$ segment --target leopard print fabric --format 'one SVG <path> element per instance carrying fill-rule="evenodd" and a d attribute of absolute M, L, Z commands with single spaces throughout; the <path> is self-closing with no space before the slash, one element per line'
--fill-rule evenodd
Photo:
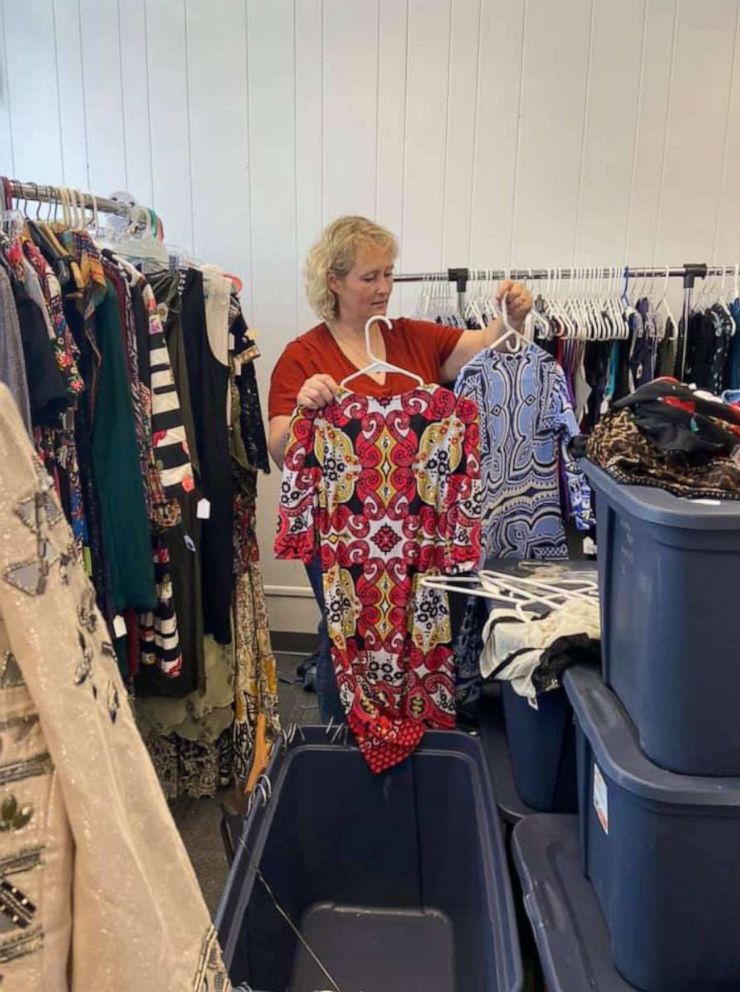
<path fill-rule="evenodd" d="M 682 452 L 664 452 L 648 440 L 636 426 L 629 411 L 624 409 L 606 413 L 595 427 L 588 440 L 586 448 L 587 457 L 605 470 L 620 483 L 635 485 L 646 485 L 664 489 L 680 497 L 695 498 L 740 499 L 740 468 L 731 456 L 716 456 L 705 464 L 695 464 Z"/>

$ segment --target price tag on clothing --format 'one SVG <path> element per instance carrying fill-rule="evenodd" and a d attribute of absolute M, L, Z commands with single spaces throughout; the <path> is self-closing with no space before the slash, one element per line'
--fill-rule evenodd
<path fill-rule="evenodd" d="M 211 514 L 211 505 L 209 499 L 203 498 L 197 503 L 197 517 L 201 519 L 209 519 Z"/>
<path fill-rule="evenodd" d="M 608 835 L 609 831 L 608 806 L 608 799 L 607 786 L 603 776 L 598 766 L 594 762 L 593 771 L 593 805 L 598 819 L 605 833 Z"/>
<path fill-rule="evenodd" d="M 116 638 L 124 637 L 127 633 L 127 627 L 124 618 L 120 614 L 113 617 L 113 631 Z"/>

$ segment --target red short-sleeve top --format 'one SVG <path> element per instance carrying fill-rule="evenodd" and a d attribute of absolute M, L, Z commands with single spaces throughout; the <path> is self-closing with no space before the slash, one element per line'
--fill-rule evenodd
<path fill-rule="evenodd" d="M 292 415 L 295 409 L 297 395 L 305 380 L 318 373 L 330 374 L 338 383 L 358 369 L 343 353 L 326 324 L 322 323 L 290 342 L 279 359 L 272 373 L 269 393 L 268 416 Z M 456 347 L 463 330 L 426 321 L 399 318 L 392 321 L 392 328 L 378 324 L 384 339 L 388 362 L 421 376 L 425 383 L 439 383 L 442 368 Z M 382 385 L 365 374 L 353 380 L 351 387 L 354 391 L 371 396 L 387 396 L 399 394 L 409 389 L 409 378 L 397 373 L 388 373 Z"/>

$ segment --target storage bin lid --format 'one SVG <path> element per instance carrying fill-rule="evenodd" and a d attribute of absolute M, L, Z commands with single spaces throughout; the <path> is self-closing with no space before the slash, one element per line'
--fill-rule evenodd
<path fill-rule="evenodd" d="M 534 934 L 547 988 L 551 992 L 570 992 L 577 989 L 589 989 L 593 992 L 630 992 L 634 989 L 617 971 L 612 959 L 607 926 L 592 885 L 583 873 L 579 844 L 578 817 L 569 815 L 537 814 L 525 818 L 514 828 L 512 840 L 513 857 L 522 886 L 526 911 Z"/>
<path fill-rule="evenodd" d="M 622 788 L 655 802 L 697 806 L 736 807 L 740 817 L 740 777 L 705 777 L 681 775 L 664 769 L 651 762 L 641 750 L 636 730 L 615 694 L 604 683 L 597 668 L 578 666 L 568 670 L 564 677 L 564 684 L 579 724 L 589 741 L 598 765 L 604 774 Z"/>
<path fill-rule="evenodd" d="M 582 459 L 580 466 L 598 495 L 603 495 L 613 504 L 633 516 L 645 521 L 668 527 L 701 530 L 740 530 L 740 500 L 693 500 L 676 496 L 660 488 L 642 485 L 625 485 L 618 482 L 605 471 L 587 459 Z"/>

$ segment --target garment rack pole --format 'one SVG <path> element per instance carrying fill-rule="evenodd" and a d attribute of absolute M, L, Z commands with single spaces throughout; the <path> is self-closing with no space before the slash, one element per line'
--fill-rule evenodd
<path fill-rule="evenodd" d="M 612 279 L 619 273 L 630 278 L 649 279 L 682 278 L 684 282 L 684 320 L 688 321 L 695 278 L 711 276 L 733 275 L 737 269 L 735 265 L 708 266 L 704 263 L 687 263 L 681 266 L 632 268 L 628 267 L 589 267 L 538 269 L 489 269 L 479 270 L 455 267 L 439 272 L 417 273 L 401 273 L 394 275 L 394 282 L 456 282 L 459 310 L 464 309 L 468 281 L 499 280 L 509 278 L 522 281 L 584 278 Z M 683 371 L 685 365 L 685 340 L 684 336 L 681 365 Z"/>
<path fill-rule="evenodd" d="M 401 273 L 394 275 L 394 282 L 450 281 L 458 283 L 458 290 L 469 281 L 498 280 L 509 278 L 520 281 L 583 278 L 585 273 L 590 278 L 613 278 L 616 271 L 633 278 L 663 278 L 667 275 L 672 278 L 703 278 L 709 275 L 735 274 L 735 265 L 723 266 L 708 266 L 702 263 L 691 263 L 679 266 L 667 267 L 647 267 L 635 268 L 629 267 L 525 269 L 487 269 L 483 270 L 452 268 L 445 271 L 420 273 Z"/>
<path fill-rule="evenodd" d="M 6 188 L 12 197 L 17 200 L 64 204 L 62 189 L 67 193 L 67 188 L 41 185 L 13 180 L 8 180 Z M 130 207 L 125 203 L 104 197 L 98 197 L 86 192 L 73 189 L 70 193 L 77 199 L 77 204 L 89 209 L 124 216 L 130 216 Z M 76 205 L 73 200 L 70 205 Z"/>

